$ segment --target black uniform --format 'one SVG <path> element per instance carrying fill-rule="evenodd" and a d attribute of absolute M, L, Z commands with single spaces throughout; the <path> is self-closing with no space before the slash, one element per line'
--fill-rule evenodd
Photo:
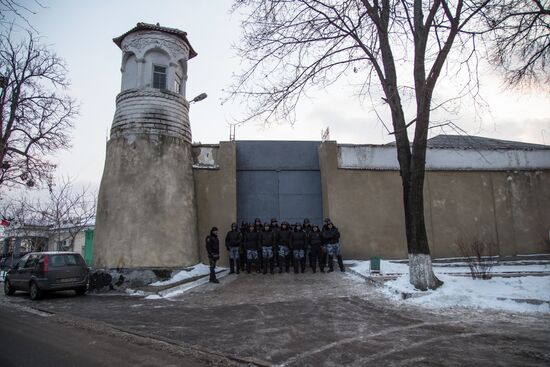
<path fill-rule="evenodd" d="M 219 240 L 217 234 L 214 232 L 217 232 L 217 228 L 213 227 L 208 235 L 205 240 L 206 244 L 206 248 L 208 255 L 210 266 L 210 282 L 219 283 L 219 282 L 216 278 L 215 274 L 215 270 L 216 262 L 219 258 Z"/>
<path fill-rule="evenodd" d="M 240 247 L 241 247 L 243 236 L 241 232 L 237 227 L 237 223 L 233 223 L 230 230 L 227 234 L 225 240 L 225 245 L 227 249 L 230 253 L 229 255 L 230 273 L 234 273 L 236 267 L 236 273 L 239 274 L 240 266 L 239 262 L 241 255 Z M 233 254 L 237 253 L 238 257 L 234 258 Z"/>
<path fill-rule="evenodd" d="M 338 230 L 332 223 L 328 223 L 325 230 L 323 230 L 323 238 L 328 250 L 328 245 L 339 244 L 340 234 Z M 337 257 L 338 263 L 341 271 L 344 272 L 345 270 L 342 257 L 338 250 Z M 333 272 L 333 255 L 329 253 L 328 258 L 329 272 Z"/>
<path fill-rule="evenodd" d="M 302 228 L 305 233 L 306 233 L 306 237 L 309 238 L 309 236 L 312 230 L 312 226 L 309 219 L 305 218 L 303 221 L 303 225 Z M 307 263 L 308 261 L 311 267 L 311 250 L 309 244 L 309 240 L 306 244 L 305 253 L 305 259 Z"/>
<path fill-rule="evenodd" d="M 299 252 L 305 253 L 307 242 L 307 234 L 301 229 L 301 225 L 298 225 L 295 231 L 291 233 L 290 240 L 291 246 L 293 250 L 294 254 L 294 272 L 297 273 L 300 267 L 303 274 L 305 270 L 305 254 L 303 257 L 299 257 Z"/>
<path fill-rule="evenodd" d="M 260 272 L 260 263 L 258 251 L 259 232 L 255 231 L 251 226 L 245 234 L 244 239 L 244 244 L 245 252 L 247 253 L 246 258 L 247 258 L 246 263 L 246 269 L 249 274 L 251 270 L 251 264 L 254 260 L 256 267 L 256 272 Z M 256 257 L 255 259 L 249 256 L 248 251 L 256 251 Z"/>
<path fill-rule="evenodd" d="M 286 272 L 289 272 L 290 258 L 290 243 L 291 231 L 287 224 L 283 224 L 279 232 L 278 237 L 278 245 L 284 249 L 285 248 L 289 251 L 285 256 L 280 254 L 284 251 L 280 251 L 279 257 L 280 255 L 279 262 L 279 273 L 281 273 L 283 269 L 283 264 Z"/>
<path fill-rule="evenodd" d="M 260 233 L 259 238 L 259 243 L 261 252 L 262 250 L 263 266 L 263 273 L 266 274 L 267 272 L 267 267 L 269 266 L 271 275 L 274 273 L 274 252 L 276 247 L 275 236 L 274 232 L 270 229 L 269 225 L 264 226 L 264 231 Z"/>
<path fill-rule="evenodd" d="M 246 259 L 246 251 L 244 245 L 244 237 L 248 229 L 249 224 L 247 222 L 243 221 L 241 223 L 240 231 L 242 235 L 243 240 L 241 242 L 239 249 L 240 249 L 239 254 L 239 266 L 241 271 L 245 271 Z"/>
<path fill-rule="evenodd" d="M 272 218 L 271 221 L 270 227 L 273 232 L 274 232 L 275 240 L 275 245 L 274 250 L 275 252 L 274 257 L 276 265 L 278 268 L 280 266 L 279 261 L 279 257 L 277 253 L 278 251 L 279 238 L 278 236 L 280 229 L 276 218 Z"/>
<path fill-rule="evenodd" d="M 322 256 L 323 238 L 322 233 L 316 225 L 310 233 L 308 237 L 311 254 L 311 258 L 310 265 L 314 273 L 316 272 L 316 265 L 318 261 L 321 272 L 324 272 L 324 264 L 322 260 Z"/>

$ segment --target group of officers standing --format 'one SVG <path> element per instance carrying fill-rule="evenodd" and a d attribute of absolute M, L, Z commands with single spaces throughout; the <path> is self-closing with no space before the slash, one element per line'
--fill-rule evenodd
<path fill-rule="evenodd" d="M 330 219 L 325 219 L 323 227 L 312 225 L 307 217 L 302 223 L 296 223 L 292 225 L 285 221 L 279 226 L 277 218 L 272 218 L 270 223 L 263 223 L 257 217 L 253 223 L 242 223 L 240 229 L 236 223 L 232 223 L 231 228 L 225 238 L 225 245 L 229 254 L 230 274 L 246 270 L 249 274 L 254 266 L 257 273 L 261 272 L 274 274 L 276 266 L 281 274 L 284 271 L 289 272 L 292 265 L 295 273 L 304 272 L 308 264 L 315 274 L 318 265 L 321 272 L 325 272 L 324 268 L 328 265 L 328 272 L 334 271 L 334 258 L 336 258 L 341 271 L 345 271 L 339 243 L 340 233 Z M 210 281 L 217 282 L 215 275 L 215 263 L 219 256 L 219 241 L 217 237 L 217 228 L 213 227 L 206 239 L 206 247 L 210 261 Z"/>

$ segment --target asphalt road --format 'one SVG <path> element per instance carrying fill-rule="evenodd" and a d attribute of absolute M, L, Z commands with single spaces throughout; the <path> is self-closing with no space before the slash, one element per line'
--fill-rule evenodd
<path fill-rule="evenodd" d="M 188 357 L 184 358 L 162 351 L 151 349 L 146 346 L 129 343 L 122 337 L 114 335 L 106 335 L 61 324 L 55 320 L 55 316 L 37 312 L 32 313 L 23 308 L 8 307 L 4 304 L 0 308 L 0 366 L 6 367 L 19 366 L 39 366 L 43 367 L 54 366 L 71 366 L 86 367 L 115 366 L 119 367 L 128 366 L 204 366 L 208 364 Z"/>
<path fill-rule="evenodd" d="M 363 281 L 338 272 L 327 274 L 278 274 L 274 275 L 246 274 L 226 276 L 220 279 L 220 284 L 204 284 L 176 298 L 151 300 L 122 294 L 92 295 L 78 297 L 71 293 L 49 295 L 39 302 L 30 301 L 27 295 L 19 293 L 12 297 L 0 296 L 0 307 L 36 307 L 64 318 L 75 318 L 91 324 L 105 324 L 127 332 L 147 336 L 156 340 L 170 340 L 188 349 L 199 351 L 207 356 L 213 355 L 253 362 L 263 366 L 362 366 L 369 365 L 392 366 L 533 366 L 550 365 L 550 320 L 544 315 L 521 315 L 482 310 L 451 309 L 432 312 L 420 308 L 396 305 L 385 300 Z M 142 354 L 126 343 L 116 343 L 116 339 L 92 337 L 98 344 L 98 353 L 115 359 L 102 365 L 131 365 L 130 358 L 138 359 L 137 365 L 148 365 L 144 361 L 134 357 Z M 90 350 L 89 341 L 83 340 L 68 346 L 67 353 L 81 345 L 80 350 Z M 17 341 L 21 345 L 41 345 L 43 338 L 38 341 Z M 59 345 L 64 338 L 51 344 Z M 10 328 L 16 328 L 18 323 L 12 323 Z M 20 351 L 23 347 L 9 347 Z"/>

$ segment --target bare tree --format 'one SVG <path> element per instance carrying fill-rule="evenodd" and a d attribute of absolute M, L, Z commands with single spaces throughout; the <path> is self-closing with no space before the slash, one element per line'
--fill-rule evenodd
<path fill-rule="evenodd" d="M 0 25 L 12 24 L 17 20 L 22 20 L 30 29 L 34 30 L 34 27 L 29 23 L 28 16 L 31 15 L 36 14 L 34 8 L 39 7 L 44 7 L 40 2 L 36 0 L 24 3 L 22 1 L 8 0 L 0 0 Z"/>
<path fill-rule="evenodd" d="M 48 184 L 47 199 L 43 200 L 39 199 L 33 202 L 27 203 L 31 212 L 39 214 L 45 223 L 49 224 L 52 237 L 56 244 L 56 250 L 74 250 L 74 242 L 78 234 L 94 224 L 97 201 L 97 192 L 91 190 L 87 187 L 77 190 L 74 185 L 73 180 L 68 178 L 57 181 L 57 184 Z"/>
<path fill-rule="evenodd" d="M 20 198 L 4 197 L 0 199 L 0 216 L 3 221 L 3 229 L 5 237 L 18 237 L 21 241 L 19 245 L 21 247 L 19 251 L 42 251 L 47 249 L 50 226 L 43 219 L 42 215 L 32 210 L 28 203 L 28 199 L 25 197 Z"/>
<path fill-rule="evenodd" d="M 267 122 L 284 118 L 292 118 L 298 102 L 312 87 L 323 89 L 350 72 L 361 73 L 363 81 L 360 91 L 373 93 L 377 84 L 391 115 L 403 188 L 403 198 L 411 283 L 418 289 L 434 289 L 443 283 L 433 274 L 424 218 L 423 195 L 427 139 L 431 113 L 435 107 L 433 103 L 434 91 L 443 69 L 453 61 L 467 69 L 470 61 L 475 59 L 475 38 L 478 32 L 467 28 L 489 1 L 405 0 L 398 1 L 378 0 L 235 0 L 234 11 L 244 11 L 247 15 L 242 25 L 243 39 L 238 53 L 247 62 L 230 90 L 231 98 L 243 98 L 250 109 L 246 119 L 260 118 Z M 408 117 L 404 106 L 408 95 L 412 95 L 413 112 Z M 409 130 L 415 128 L 412 141 L 409 137 Z M 448 59 L 453 50 L 453 58 Z"/>
<path fill-rule="evenodd" d="M 1 78 L 0 93 L 0 187 L 24 184 L 31 187 L 40 182 L 48 182 L 55 165 L 48 160 L 47 156 L 69 147 L 70 138 L 69 133 L 73 126 L 73 120 L 78 113 L 75 101 L 63 92 L 69 86 L 65 64 L 58 56 L 46 47 L 37 43 L 36 37 L 29 31 L 25 40 L 17 41 L 11 30 L 0 35 L 0 74 Z"/>
<path fill-rule="evenodd" d="M 546 0 L 501 0 L 491 2 L 483 12 L 485 23 L 491 46 L 490 53 L 492 63 L 504 71 L 507 81 L 510 85 L 529 84 L 535 83 L 545 86 L 547 90 L 550 83 L 550 2 Z"/>

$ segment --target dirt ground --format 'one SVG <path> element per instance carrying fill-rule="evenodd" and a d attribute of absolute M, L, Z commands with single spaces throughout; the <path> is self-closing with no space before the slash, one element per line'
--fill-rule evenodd
<path fill-rule="evenodd" d="M 250 274 L 232 275 L 221 278 L 219 284 L 205 284 L 173 299 L 148 300 L 138 296 L 114 295 L 92 295 L 77 297 L 70 294 L 53 295 L 35 304 L 22 292 L 13 297 L 0 297 L 0 302 L 36 307 L 44 311 L 110 325 L 120 330 L 147 336 L 154 339 L 171 341 L 185 347 L 243 362 L 248 361 L 258 365 L 302 366 L 362 366 L 369 365 L 408 366 L 462 366 L 467 365 L 490 366 L 533 366 L 550 365 L 550 320 L 539 315 L 519 315 L 489 311 L 451 309 L 437 312 L 391 303 L 378 294 L 373 286 L 350 274 L 336 272 L 328 274 Z"/>

